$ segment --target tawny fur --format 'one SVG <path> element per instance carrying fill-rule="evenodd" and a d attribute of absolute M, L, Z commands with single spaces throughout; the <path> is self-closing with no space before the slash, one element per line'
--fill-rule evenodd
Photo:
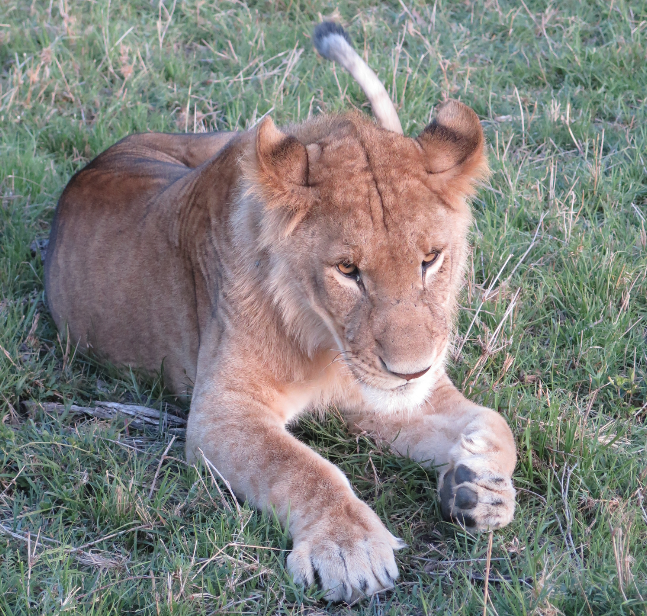
<path fill-rule="evenodd" d="M 186 454 L 190 463 L 206 455 L 239 495 L 261 509 L 273 509 L 288 527 L 295 544 L 287 565 L 298 582 L 313 583 L 317 574 L 330 599 L 349 599 L 391 586 L 398 575 L 393 550 L 402 546 L 372 511 L 355 496 L 342 472 L 290 435 L 284 426 L 302 412 L 335 404 L 346 416 L 352 430 L 367 432 L 421 463 L 440 466 L 441 500 L 445 516 L 480 529 L 501 527 L 512 520 L 515 499 L 511 479 L 516 459 L 514 441 L 506 422 L 496 413 L 467 401 L 445 376 L 444 365 L 466 258 L 470 211 L 466 201 L 487 171 L 482 129 L 473 110 L 451 100 L 439 107 L 435 121 L 415 139 L 382 129 L 359 114 L 324 116 L 279 131 L 269 118 L 248 132 L 204 135 L 133 135 L 107 150 L 71 179 L 58 204 L 46 265 L 47 298 L 57 326 L 81 347 L 113 362 L 164 373 L 167 385 L 179 395 L 192 394 Z M 357 265 L 359 279 L 345 277 L 337 267 L 341 263 Z M 423 272 L 423 259 L 436 252 L 436 261 Z"/>

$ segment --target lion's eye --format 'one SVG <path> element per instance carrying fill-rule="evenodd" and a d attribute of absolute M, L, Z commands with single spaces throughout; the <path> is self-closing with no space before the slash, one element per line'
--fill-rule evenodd
<path fill-rule="evenodd" d="M 440 255 L 440 252 L 431 252 L 423 258 L 422 265 L 423 271 L 424 271 L 434 263 L 436 262 Z"/>
<path fill-rule="evenodd" d="M 356 265 L 351 263 L 343 262 L 337 265 L 337 269 L 345 276 L 357 279 L 359 276 L 359 271 Z"/>

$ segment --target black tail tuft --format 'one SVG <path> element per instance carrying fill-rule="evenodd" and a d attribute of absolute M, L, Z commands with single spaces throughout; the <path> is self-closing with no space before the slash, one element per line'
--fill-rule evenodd
<path fill-rule="evenodd" d="M 315 27 L 313 35 L 313 43 L 318 52 L 323 56 L 327 58 L 328 56 L 326 39 L 331 36 L 341 36 L 348 44 L 352 46 L 351 39 L 341 25 L 334 22 L 324 21 Z"/>

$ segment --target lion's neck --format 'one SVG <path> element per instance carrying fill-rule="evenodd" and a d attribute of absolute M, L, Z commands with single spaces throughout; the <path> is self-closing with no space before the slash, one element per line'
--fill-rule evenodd
<path fill-rule="evenodd" d="M 178 193 L 168 201 L 182 204 L 172 214 L 170 241 L 180 250 L 195 274 L 196 304 L 200 328 L 216 326 L 222 330 L 240 330 L 241 335 L 263 333 L 263 345 L 267 347 L 268 357 L 282 356 L 283 371 L 291 372 L 280 377 L 305 378 L 311 364 L 335 344 L 319 316 L 310 308 L 309 301 L 281 265 L 263 238 L 263 204 L 250 194 L 239 163 L 251 145 L 250 140 L 243 135 L 234 139 L 221 153 L 194 170 L 172 188 Z"/>

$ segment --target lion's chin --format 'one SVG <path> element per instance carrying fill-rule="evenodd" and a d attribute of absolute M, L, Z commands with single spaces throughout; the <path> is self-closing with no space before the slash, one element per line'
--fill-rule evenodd
<path fill-rule="evenodd" d="M 391 389 L 382 389 L 374 387 L 365 383 L 361 383 L 361 393 L 366 404 L 377 412 L 382 413 L 389 413 L 412 412 L 419 408 L 425 403 L 442 372 L 442 368 L 431 370 L 421 377 L 405 384 Z"/>

